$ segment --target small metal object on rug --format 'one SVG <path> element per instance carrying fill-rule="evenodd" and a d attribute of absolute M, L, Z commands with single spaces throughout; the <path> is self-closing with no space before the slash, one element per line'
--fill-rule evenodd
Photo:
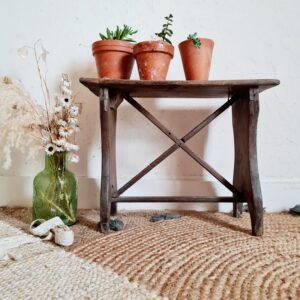
<path fill-rule="evenodd" d="M 289 209 L 289 213 L 295 215 L 300 215 L 300 205 L 298 205 L 300 204 L 296 205 L 292 208 Z"/>
<path fill-rule="evenodd" d="M 160 215 L 154 215 L 150 217 L 150 222 L 155 222 L 163 220 L 165 220 L 178 219 L 182 216 L 174 214 L 162 214 Z"/>
<path fill-rule="evenodd" d="M 123 221 L 122 221 L 119 219 L 111 219 L 109 222 L 109 228 L 114 231 L 119 231 L 123 229 L 124 225 Z"/>

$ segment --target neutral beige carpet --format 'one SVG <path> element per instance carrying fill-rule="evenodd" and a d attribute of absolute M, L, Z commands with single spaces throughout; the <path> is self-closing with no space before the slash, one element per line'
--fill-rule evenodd
<path fill-rule="evenodd" d="M 32 238 L 29 243 L 7 250 L 10 259 L 4 260 L 0 260 L 0 299 L 12 300 L 17 299 L 87 299 L 120 300 L 125 299 L 134 300 L 138 299 L 145 300 L 156 300 L 161 299 L 141 285 L 129 282 L 127 278 L 114 272 L 108 268 L 81 258 L 49 242 L 43 242 L 38 238 Z M 27 229 L 27 225 L 21 222 L 23 217 L 28 221 L 28 210 L 19 210 L 14 212 L 22 218 L 16 220 L 6 215 L 6 212 L 0 212 L 0 239 L 24 239 L 28 240 L 29 235 L 16 227 L 22 227 Z"/>
<path fill-rule="evenodd" d="M 265 214 L 265 235 L 261 238 L 251 236 L 249 215 L 245 213 L 241 219 L 236 219 L 226 214 L 203 212 L 176 212 L 182 215 L 181 219 L 164 221 L 153 223 L 149 222 L 150 215 L 162 212 L 122 212 L 117 216 L 125 222 L 125 229 L 121 232 L 104 235 L 96 231 L 97 223 L 99 218 L 98 211 L 92 210 L 79 211 L 78 224 L 73 226 L 76 236 L 76 243 L 67 250 L 85 261 L 92 262 L 99 266 L 107 268 L 141 287 L 145 287 L 147 291 L 171 299 L 300 299 L 300 218 L 286 213 L 270 214 Z M 0 217 L 14 226 L 25 229 L 30 221 L 30 212 L 25 209 L 5 209 L 0 212 Z"/>

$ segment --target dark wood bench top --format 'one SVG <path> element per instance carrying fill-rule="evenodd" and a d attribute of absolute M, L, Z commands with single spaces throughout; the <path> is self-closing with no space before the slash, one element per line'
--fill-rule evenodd
<path fill-rule="evenodd" d="M 100 88 L 106 88 L 113 89 L 133 97 L 154 98 L 226 98 L 231 94 L 252 88 L 257 88 L 261 92 L 280 84 L 280 80 L 274 79 L 237 80 L 220 80 L 198 81 L 177 81 L 172 80 L 160 81 L 136 80 L 118 80 L 91 78 L 80 78 L 80 82 L 93 92 L 98 97 Z"/>

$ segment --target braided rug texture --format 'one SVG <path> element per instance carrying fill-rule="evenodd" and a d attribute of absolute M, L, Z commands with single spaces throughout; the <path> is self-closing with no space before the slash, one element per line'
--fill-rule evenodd
<path fill-rule="evenodd" d="M 300 218 L 286 213 L 264 214 L 264 237 L 254 237 L 250 235 L 250 220 L 248 212 L 240 218 L 234 218 L 227 214 L 206 212 L 174 212 L 181 215 L 181 219 L 162 221 L 153 223 L 149 222 L 150 215 L 163 213 L 155 211 L 122 212 L 117 215 L 126 224 L 123 231 L 105 235 L 96 231 L 99 215 L 97 210 L 81 210 L 78 215 L 78 223 L 71 228 L 75 231 L 75 244 L 67 250 L 79 257 L 108 268 L 136 283 L 162 296 L 171 299 L 300 299 Z M 10 215 L 10 223 L 17 219 L 19 227 L 30 222 L 30 213 L 16 210 L 6 210 L 6 215 Z"/>
<path fill-rule="evenodd" d="M 150 292 L 145 288 L 135 283 L 130 283 L 126 277 L 119 275 L 111 270 L 100 265 L 84 260 L 65 250 L 48 242 L 43 242 L 36 237 L 36 241 L 9 250 L 9 255 L 14 259 L 4 260 L 0 261 L 0 299 L 14 300 L 15 299 L 93 299 L 114 300 L 127 299 L 134 300 L 138 299 L 153 300 L 161 299 L 154 294 Z M 16 228 L 15 226 L 27 228 L 28 226 L 20 221 L 9 217 L 0 211 L 0 238 L 9 238 L 13 239 L 17 236 L 21 238 L 29 235 Z M 19 215 L 28 220 L 28 209 L 25 215 Z M 24 210 L 18 210 L 19 213 Z"/>

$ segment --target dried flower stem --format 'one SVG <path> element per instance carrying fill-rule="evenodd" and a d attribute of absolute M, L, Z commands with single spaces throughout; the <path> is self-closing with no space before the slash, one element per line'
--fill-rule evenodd
<path fill-rule="evenodd" d="M 48 129 L 51 141 L 52 143 L 52 136 L 51 132 L 50 119 L 49 113 L 50 107 L 50 98 L 49 94 L 48 89 L 45 82 L 42 77 L 41 72 L 41 70 L 39 64 L 39 60 L 37 56 L 36 46 L 37 44 L 40 40 L 38 40 L 34 45 L 34 54 L 36 62 L 36 64 L 40 81 L 41 87 L 43 93 L 45 106 L 46 107 L 46 111 L 48 123 Z M 47 92 L 45 92 L 45 87 L 46 85 L 46 90 Z M 48 102 L 47 100 L 48 97 Z M 48 92 L 48 94 L 46 93 Z"/>

